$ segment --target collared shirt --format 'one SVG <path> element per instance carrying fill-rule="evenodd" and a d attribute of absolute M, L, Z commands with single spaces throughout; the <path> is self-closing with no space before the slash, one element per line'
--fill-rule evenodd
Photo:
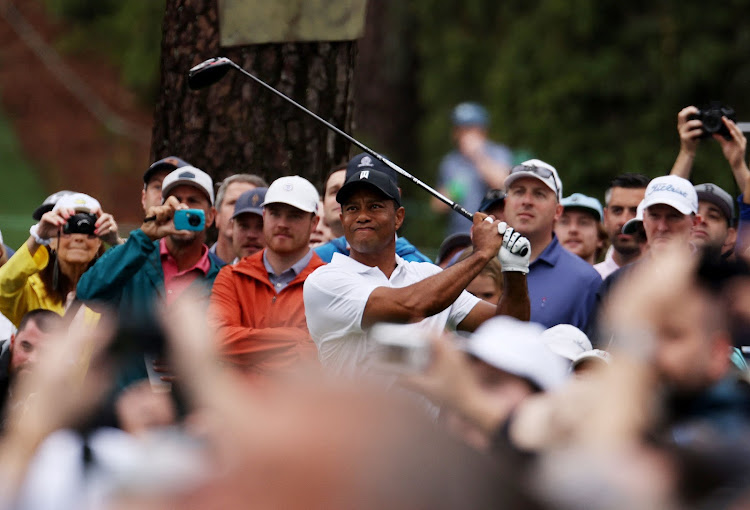
<path fill-rule="evenodd" d="M 379 287 L 402 288 L 427 278 L 441 271 L 438 266 L 419 262 L 408 262 L 396 255 L 396 267 L 389 278 L 377 267 L 367 266 L 349 257 L 335 253 L 330 264 L 317 268 L 305 281 L 303 295 L 308 328 L 313 339 L 317 346 L 321 363 L 328 369 L 340 375 L 357 376 L 368 372 L 368 363 L 377 346 L 362 327 L 361 323 L 370 294 Z M 407 335 L 416 335 L 418 331 L 437 332 L 443 331 L 447 325 L 457 326 L 480 300 L 464 290 L 453 304 L 442 311 L 417 323 L 401 325 Z"/>
<path fill-rule="evenodd" d="M 527 279 L 531 310 L 530 320 L 541 324 L 548 328 L 560 324 L 571 324 L 585 331 L 596 302 L 596 294 L 602 282 L 600 275 L 594 270 L 592 266 L 579 257 L 565 250 L 554 235 L 552 240 L 531 266 Z"/>
<path fill-rule="evenodd" d="M 602 280 L 606 279 L 608 276 L 621 267 L 613 260 L 614 247 L 610 246 L 607 252 L 603 261 L 593 266 L 596 271 L 600 274 Z"/>
<path fill-rule="evenodd" d="M 274 271 L 267 258 L 267 250 L 263 250 L 263 263 L 268 274 L 270 282 L 273 284 L 274 291 L 277 293 L 287 286 L 309 263 L 312 257 L 313 253 L 312 249 L 309 249 L 306 255 L 294 264 L 287 270 L 278 275 L 275 274 Z"/>
<path fill-rule="evenodd" d="M 177 262 L 168 250 L 165 238 L 161 238 L 159 245 L 164 280 L 165 294 L 167 305 L 171 304 L 199 275 L 205 276 L 208 272 L 210 268 L 209 251 L 206 245 L 202 245 L 202 255 L 195 265 L 182 271 L 179 271 Z"/>

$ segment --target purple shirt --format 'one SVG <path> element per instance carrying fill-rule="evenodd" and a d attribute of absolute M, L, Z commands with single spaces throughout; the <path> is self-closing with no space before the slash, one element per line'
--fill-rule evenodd
<path fill-rule="evenodd" d="M 596 302 L 596 294 L 602 282 L 600 275 L 592 266 L 579 257 L 564 249 L 554 235 L 551 242 L 531 265 L 527 278 L 531 309 L 530 321 L 539 323 L 548 328 L 560 324 L 572 324 L 585 332 Z"/>

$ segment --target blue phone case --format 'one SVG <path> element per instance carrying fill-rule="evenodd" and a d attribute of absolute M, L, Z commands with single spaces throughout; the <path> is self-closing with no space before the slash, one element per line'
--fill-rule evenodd
<path fill-rule="evenodd" d="M 205 226 L 205 214 L 203 210 L 197 209 L 182 209 L 176 211 L 174 217 L 174 227 L 178 230 L 202 231 Z"/>

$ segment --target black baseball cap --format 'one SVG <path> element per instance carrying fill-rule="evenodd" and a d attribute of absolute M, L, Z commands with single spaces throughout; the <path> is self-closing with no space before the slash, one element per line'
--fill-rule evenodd
<path fill-rule="evenodd" d="M 398 206 L 402 205 L 395 171 L 377 159 L 366 153 L 362 153 L 352 158 L 347 165 L 345 184 L 341 187 L 336 196 L 337 203 L 343 204 L 354 190 L 363 185 L 368 185 L 377 189 L 389 198 L 395 201 Z"/>
<path fill-rule="evenodd" d="M 43 214 L 52 210 L 59 199 L 64 196 L 74 194 L 75 192 L 67 190 L 62 190 L 54 193 L 46 198 L 40 206 L 36 208 L 32 215 L 33 219 L 39 221 Z"/>
<path fill-rule="evenodd" d="M 376 170 L 388 176 L 396 185 L 398 188 L 398 174 L 390 167 L 376 158 L 367 153 L 360 153 L 352 158 L 347 164 L 345 178 L 345 183 L 354 175 L 363 170 Z"/>
<path fill-rule="evenodd" d="M 145 184 L 148 184 L 153 174 L 158 171 L 163 170 L 173 171 L 184 166 L 192 166 L 191 164 L 175 156 L 169 156 L 152 163 L 151 165 L 144 174 L 143 179 Z"/>
<path fill-rule="evenodd" d="M 376 188 L 388 198 L 393 200 L 399 206 L 401 205 L 399 189 L 393 180 L 386 174 L 377 170 L 361 170 L 349 178 L 338 192 L 336 198 L 338 203 L 343 204 L 356 189 L 363 186 L 368 186 Z"/>

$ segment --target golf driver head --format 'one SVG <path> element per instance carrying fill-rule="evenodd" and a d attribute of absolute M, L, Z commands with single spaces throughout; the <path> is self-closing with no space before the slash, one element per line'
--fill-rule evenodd
<path fill-rule="evenodd" d="M 195 66 L 189 70 L 188 79 L 188 84 L 191 89 L 198 90 L 212 85 L 222 79 L 233 66 L 234 68 L 234 63 L 229 59 L 225 57 L 216 57 L 207 60 Z"/>

